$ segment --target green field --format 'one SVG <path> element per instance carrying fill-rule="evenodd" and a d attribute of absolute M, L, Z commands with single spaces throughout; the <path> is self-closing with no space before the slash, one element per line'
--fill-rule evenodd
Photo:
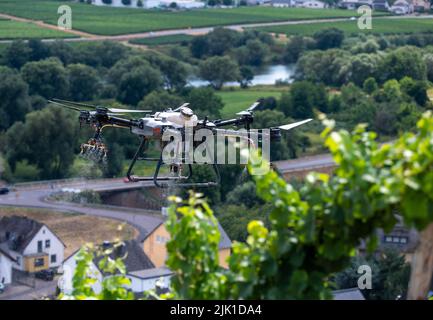
<path fill-rule="evenodd" d="M 180 43 L 184 41 L 190 41 L 190 40 L 195 37 L 190 35 L 184 34 L 180 34 L 176 35 L 173 35 L 157 37 L 147 38 L 136 39 L 129 41 L 130 43 L 135 44 L 151 46 L 155 46 Z"/>
<path fill-rule="evenodd" d="M 246 109 L 258 99 L 272 96 L 276 98 L 280 98 L 282 92 L 286 92 L 289 89 L 286 87 L 272 87 L 260 86 L 247 89 L 243 89 L 227 90 L 217 92 L 217 95 L 221 97 L 225 106 L 224 107 L 221 113 L 223 118 L 227 118 L 233 116 L 238 112 Z"/>
<path fill-rule="evenodd" d="M 58 19 L 57 8 L 64 3 L 72 7 L 72 25 L 74 29 L 102 35 L 113 35 L 142 32 L 169 29 L 210 26 L 244 23 L 264 22 L 290 20 L 317 19 L 344 17 L 351 17 L 356 13 L 347 10 L 292 8 L 252 7 L 244 7 L 229 9 L 206 9 L 171 12 L 173 11 L 151 10 L 106 7 L 99 7 L 82 3 L 77 3 L 64 1 L 32 0 L 0 0 L 0 12 L 27 18 L 44 21 L 55 25 Z"/>
<path fill-rule="evenodd" d="M 317 31 L 323 29 L 333 27 L 340 29 L 348 35 L 362 33 L 385 34 L 399 34 L 422 33 L 433 32 L 433 19 L 428 18 L 418 19 L 415 18 L 395 19 L 373 18 L 372 23 L 372 30 L 360 30 L 357 25 L 357 21 L 319 22 L 321 23 L 302 24 L 257 28 L 258 30 L 275 33 L 294 35 L 312 35 Z"/>
<path fill-rule="evenodd" d="M 4 40 L 7 39 L 20 39 L 43 38 L 62 38 L 69 37 L 73 36 L 73 35 L 60 31 L 39 27 L 32 23 L 20 22 L 8 20 L 0 20 L 0 39 Z"/>

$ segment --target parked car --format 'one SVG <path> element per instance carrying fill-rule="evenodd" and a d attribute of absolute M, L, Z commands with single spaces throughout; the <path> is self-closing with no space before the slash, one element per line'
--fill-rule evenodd
<path fill-rule="evenodd" d="M 54 278 L 55 273 L 53 272 L 55 271 L 51 270 L 47 269 L 49 270 L 43 270 L 35 273 L 35 277 L 42 280 L 48 281 L 52 281 Z"/>
<path fill-rule="evenodd" d="M 10 188 L 5 187 L 1 187 L 0 190 L 0 195 L 8 194 L 10 190 L 8 189 Z"/>
<path fill-rule="evenodd" d="M 5 288 L 4 284 L 0 283 L 0 294 L 4 293 Z"/>

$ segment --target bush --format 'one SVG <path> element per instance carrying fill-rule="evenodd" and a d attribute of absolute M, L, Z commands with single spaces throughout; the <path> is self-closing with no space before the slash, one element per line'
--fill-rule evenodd
<path fill-rule="evenodd" d="M 127 6 L 131 5 L 131 0 L 123 0 L 121 1 L 123 5 Z"/>

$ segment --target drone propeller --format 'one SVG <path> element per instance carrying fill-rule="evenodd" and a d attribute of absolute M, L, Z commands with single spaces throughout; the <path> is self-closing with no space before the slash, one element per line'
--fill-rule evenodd
<path fill-rule="evenodd" d="M 252 113 L 262 102 L 261 100 L 258 100 L 247 109 L 240 112 L 236 113 L 236 115 L 240 115 L 242 116 L 247 115 L 251 115 Z"/>
<path fill-rule="evenodd" d="M 74 110 L 81 111 L 78 107 L 82 107 L 89 108 L 97 110 L 98 108 L 97 106 L 81 103 L 74 102 L 58 99 L 53 99 L 48 101 Z M 111 108 L 106 108 L 109 112 L 114 113 L 146 113 L 153 112 L 150 110 L 139 110 L 131 109 Z"/>
<path fill-rule="evenodd" d="M 282 129 L 287 131 L 304 124 L 309 122 L 313 120 L 314 119 L 307 119 L 305 120 L 293 123 L 280 126 L 278 128 Z"/>
<path fill-rule="evenodd" d="M 55 101 L 49 100 L 47 101 L 53 104 L 59 105 L 59 106 L 63 107 L 76 111 L 80 112 L 83 111 L 78 108 L 73 106 L 66 105 L 61 103 L 59 103 Z"/>

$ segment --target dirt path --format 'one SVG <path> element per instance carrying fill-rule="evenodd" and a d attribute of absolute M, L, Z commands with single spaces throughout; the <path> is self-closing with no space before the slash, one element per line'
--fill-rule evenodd
<path fill-rule="evenodd" d="M 2 18 L 14 21 L 20 22 L 31 23 L 36 25 L 42 28 L 50 29 L 63 32 L 72 34 L 81 37 L 89 38 L 96 37 L 95 35 L 88 33 L 72 29 L 71 30 L 61 29 L 54 25 L 48 24 L 42 21 L 33 20 L 10 15 L 2 13 L 0 13 L 0 18 Z"/>

